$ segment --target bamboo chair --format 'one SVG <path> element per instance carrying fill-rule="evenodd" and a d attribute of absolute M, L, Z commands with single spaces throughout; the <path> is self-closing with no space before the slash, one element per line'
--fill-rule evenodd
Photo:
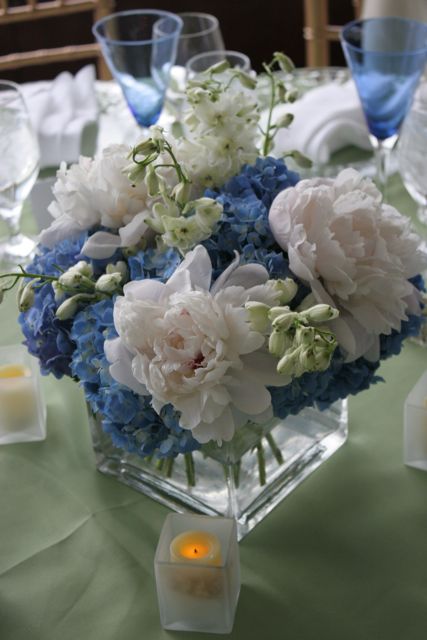
<path fill-rule="evenodd" d="M 329 24 L 328 7 L 329 3 L 328 0 L 304 0 L 304 20 L 305 24 L 303 32 L 305 41 L 306 61 L 307 66 L 312 67 L 321 67 L 328 66 L 330 61 L 330 55 L 329 46 L 330 42 L 338 41 L 341 27 Z M 361 7 L 361 0 L 352 0 L 356 19 L 360 15 Z"/>
<path fill-rule="evenodd" d="M 25 0 L 25 4 L 18 6 L 9 6 L 9 0 L 0 0 L 0 27 L 16 23 L 29 23 L 51 17 L 59 17 L 77 13 L 92 12 L 95 21 L 109 14 L 112 6 L 112 0 L 49 0 L 41 2 L 37 0 Z M 96 57 L 98 68 L 98 76 L 102 79 L 109 79 L 111 76 L 101 54 L 98 44 L 93 43 L 51 48 L 45 48 L 34 51 L 15 53 L 0 56 L 0 70 L 10 70 L 30 66 L 73 61 Z"/>

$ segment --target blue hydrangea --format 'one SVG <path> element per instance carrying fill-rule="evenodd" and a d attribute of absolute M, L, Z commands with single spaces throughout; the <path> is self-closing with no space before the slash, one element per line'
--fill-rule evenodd
<path fill-rule="evenodd" d="M 128 264 L 130 275 L 130 280 L 140 280 L 145 278 L 149 278 L 164 281 L 168 279 L 174 272 L 181 261 L 182 257 L 176 248 L 166 248 L 162 251 L 156 248 L 147 248 L 149 249 L 139 251 L 137 254 L 128 258 Z"/>
<path fill-rule="evenodd" d="M 103 430 L 110 435 L 114 445 L 144 457 L 155 453 L 158 458 L 173 457 L 180 453 L 192 451 L 200 447 L 188 430 L 183 430 L 179 425 L 179 416 L 171 406 L 166 406 L 159 416 L 151 406 L 150 396 L 140 396 L 113 379 L 109 373 L 109 366 L 104 353 L 104 340 L 116 336 L 113 319 L 113 300 L 108 299 L 87 307 L 77 314 L 70 334 L 76 346 L 72 359 L 71 369 L 74 376 L 78 378 L 93 412 L 101 414 Z"/>
<path fill-rule="evenodd" d="M 34 305 L 27 312 L 19 314 L 19 322 L 25 338 L 24 342 L 30 353 L 39 359 L 41 371 L 44 375 L 52 373 L 59 379 L 64 375 L 71 375 L 70 362 L 74 348 L 74 344 L 70 336 L 72 321 L 62 322 L 57 319 L 55 315 L 57 307 L 52 286 L 47 283 L 36 290 Z M 52 275 L 57 276 L 60 270 L 66 270 L 82 258 L 80 253 L 87 234 L 83 234 L 75 240 L 65 240 L 59 243 L 52 249 L 41 247 L 39 253 L 27 267 L 27 271 L 32 273 Z"/>
<path fill-rule="evenodd" d="M 217 191 L 208 190 L 205 195 L 214 198 L 223 205 L 223 214 L 217 228 L 210 238 L 203 242 L 210 255 L 214 269 L 220 274 L 233 258 L 235 250 L 240 253 L 244 262 L 255 261 L 270 252 L 270 260 L 276 255 L 279 262 L 282 261 L 283 269 L 276 272 L 285 275 L 287 271 L 286 260 L 283 260 L 281 249 L 276 244 L 268 223 L 268 214 L 272 201 L 280 191 L 296 184 L 300 178 L 295 172 L 288 170 L 284 161 L 268 157 L 258 158 L 254 166 L 245 165 L 240 174 L 232 178 Z"/>

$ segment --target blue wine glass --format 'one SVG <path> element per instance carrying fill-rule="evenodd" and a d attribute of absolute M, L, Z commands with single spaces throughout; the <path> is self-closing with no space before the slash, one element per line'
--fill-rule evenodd
<path fill-rule="evenodd" d="M 96 22 L 93 27 L 93 32 L 101 47 L 102 52 L 112 74 L 119 84 L 129 107 L 135 119 L 140 126 L 147 127 L 156 123 L 163 108 L 165 93 L 169 80 L 170 70 L 175 61 L 178 42 L 182 26 L 182 20 L 179 16 L 165 11 L 149 10 L 133 10 L 112 14 Z M 154 27 L 160 23 L 162 27 L 162 35 L 158 35 Z"/>
<path fill-rule="evenodd" d="M 396 143 L 401 125 L 410 108 L 415 90 L 427 60 L 427 24 L 398 17 L 386 17 L 354 21 L 344 26 L 341 35 L 341 42 L 346 59 L 356 85 L 369 130 L 371 142 L 375 153 L 377 169 L 377 181 L 384 195 L 387 177 L 387 162 L 390 151 Z"/>

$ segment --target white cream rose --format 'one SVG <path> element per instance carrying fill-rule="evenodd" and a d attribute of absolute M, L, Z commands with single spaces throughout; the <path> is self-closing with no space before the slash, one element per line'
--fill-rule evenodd
<path fill-rule="evenodd" d="M 379 358 L 379 334 L 389 334 L 394 329 L 399 330 L 408 313 L 420 314 L 419 291 L 407 280 L 422 271 L 426 260 L 420 249 L 420 239 L 411 230 L 409 221 L 391 206 L 383 203 L 381 195 L 373 183 L 352 169 L 345 169 L 334 179 L 320 179 L 304 180 L 280 193 L 273 202 L 269 214 L 270 227 L 277 242 L 288 254 L 290 267 L 293 273 L 310 286 L 315 300 L 339 308 L 340 316 L 330 324 L 349 362 L 363 355 L 374 361 Z"/>

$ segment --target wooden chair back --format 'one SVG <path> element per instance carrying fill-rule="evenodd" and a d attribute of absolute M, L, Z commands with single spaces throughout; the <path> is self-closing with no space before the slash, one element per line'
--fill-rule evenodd
<path fill-rule="evenodd" d="M 330 53 L 329 48 L 330 42 L 338 41 L 341 27 L 329 24 L 328 0 L 304 0 L 304 22 L 305 24 L 303 33 L 305 41 L 306 59 L 307 66 L 312 67 L 321 67 L 328 66 L 330 62 Z M 351 0 L 354 8 L 355 18 L 359 17 L 361 10 L 361 0 Z"/>
<path fill-rule="evenodd" d="M 25 0 L 25 3 L 19 6 L 10 6 L 9 0 L 0 0 L 0 27 L 16 23 L 27 23 L 52 17 L 59 17 L 77 13 L 92 12 L 94 21 L 110 14 L 112 6 L 112 0 L 47 0 L 43 1 L 33 0 Z M 0 56 L 0 71 L 5 70 L 18 69 L 23 67 L 73 61 L 91 58 L 97 58 L 98 76 L 102 79 L 107 79 L 111 77 L 102 56 L 98 43 L 90 43 L 79 45 L 40 49 L 33 51 L 14 53 Z"/>

